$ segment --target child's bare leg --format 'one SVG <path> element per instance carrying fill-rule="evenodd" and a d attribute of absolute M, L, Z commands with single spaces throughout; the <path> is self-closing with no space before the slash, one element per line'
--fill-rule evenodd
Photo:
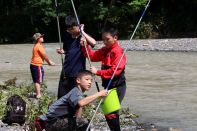
<path fill-rule="evenodd" d="M 75 115 L 77 119 L 78 118 L 81 118 L 82 112 L 82 107 L 79 107 L 76 111 Z"/>
<path fill-rule="evenodd" d="M 40 84 L 39 83 L 35 83 L 36 96 L 36 98 L 40 99 L 39 98 L 41 97 L 40 88 Z"/>

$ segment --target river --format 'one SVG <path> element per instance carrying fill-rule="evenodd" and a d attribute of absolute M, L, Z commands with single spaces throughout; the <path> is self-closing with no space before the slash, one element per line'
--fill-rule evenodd
<path fill-rule="evenodd" d="M 153 123 L 159 126 L 177 128 L 183 131 L 197 131 L 197 80 L 196 82 L 197 75 L 197 61 L 195 52 L 164 52 L 142 51 L 126 51 L 127 59 L 126 73 L 127 81 L 127 92 L 125 98 L 122 103 L 124 107 L 130 107 L 132 113 L 140 115 L 140 120 Z M 29 69 L 29 62 L 31 58 L 31 55 L 33 44 L 20 44 L 18 45 L 0 45 L 0 81 L 7 80 L 14 77 L 18 77 L 18 82 L 25 81 L 31 81 L 31 77 Z M 55 49 L 60 46 L 56 43 L 52 44 L 45 44 L 47 55 L 59 65 L 51 67 L 44 64 L 45 72 L 45 79 L 48 86 L 47 90 L 55 94 L 57 93 L 57 87 L 59 78 L 59 74 L 61 69 L 61 61 L 60 56 L 56 54 Z M 96 91 L 94 83 L 91 91 L 87 94 L 91 94 Z M 93 63 L 93 65 L 99 68 L 101 63 Z M 100 84 L 99 76 L 97 78 Z"/>

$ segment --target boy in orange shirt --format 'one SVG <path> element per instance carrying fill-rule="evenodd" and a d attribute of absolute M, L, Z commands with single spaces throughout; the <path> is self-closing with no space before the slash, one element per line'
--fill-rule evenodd
<path fill-rule="evenodd" d="M 33 36 L 34 43 L 34 47 L 33 48 L 31 61 L 30 65 L 30 69 L 33 81 L 35 85 L 36 97 L 38 100 L 41 96 L 40 89 L 40 84 L 43 80 L 44 74 L 44 70 L 42 64 L 43 66 L 44 61 L 45 61 L 51 66 L 55 65 L 55 63 L 50 60 L 47 56 L 45 52 L 45 48 L 43 46 L 44 38 L 43 40 L 43 35 L 42 35 L 39 33 L 35 33 Z"/>

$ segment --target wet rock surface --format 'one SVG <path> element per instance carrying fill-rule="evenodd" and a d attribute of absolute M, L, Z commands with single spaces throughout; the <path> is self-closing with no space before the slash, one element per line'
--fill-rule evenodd
<path fill-rule="evenodd" d="M 125 108 L 120 110 L 120 119 L 121 131 L 180 131 L 182 130 L 172 128 L 164 127 L 160 127 L 152 123 L 148 122 L 142 122 L 138 119 L 136 115 L 129 112 L 129 108 Z M 96 116 L 93 118 L 95 118 L 90 126 L 90 131 L 110 131 L 104 116 L 101 112 L 97 112 Z M 0 119 L 0 131 L 31 131 L 29 125 L 25 123 L 24 125 L 21 125 L 13 123 L 12 125 L 7 125 L 9 124 L 3 123 Z M 32 98 L 30 99 L 35 105 L 39 105 L 38 102 L 39 102 L 36 98 Z M 94 109 L 90 112 L 95 113 L 95 109 Z M 32 125 L 30 126 L 35 126 L 33 125 Z M 93 104 L 92 106 L 94 106 Z"/>
<path fill-rule="evenodd" d="M 9 125 L 6 124 L 1 121 L 0 122 L 0 131 L 27 131 L 29 129 L 27 125 L 25 125 L 21 126 L 17 124 Z"/>
<path fill-rule="evenodd" d="M 181 131 L 180 129 L 168 128 L 158 127 L 155 125 L 150 123 L 146 123 L 146 124 L 141 125 L 125 126 L 121 127 L 121 131 Z M 1 120 L 0 122 L 0 131 L 30 131 L 28 125 L 25 125 L 21 126 L 16 124 L 10 125 L 4 124 Z M 98 125 L 96 124 L 92 124 L 90 130 L 91 131 L 110 131 L 110 130 L 107 125 L 106 122 L 102 122 Z"/>

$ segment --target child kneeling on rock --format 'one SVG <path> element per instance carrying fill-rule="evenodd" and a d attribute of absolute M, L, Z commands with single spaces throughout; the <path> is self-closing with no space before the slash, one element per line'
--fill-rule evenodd
<path fill-rule="evenodd" d="M 76 79 L 77 87 L 73 88 L 69 93 L 63 96 L 50 106 L 47 113 L 39 117 L 46 122 L 46 126 L 45 127 L 46 131 L 61 131 L 86 130 L 86 129 L 88 125 L 88 121 L 84 119 L 81 118 L 82 111 L 82 107 L 90 103 L 96 99 L 100 97 L 108 96 L 107 95 L 107 90 L 103 90 L 92 95 L 87 97 L 83 98 L 83 93 L 91 88 L 92 78 L 92 74 L 90 71 L 84 70 L 79 72 Z"/>

